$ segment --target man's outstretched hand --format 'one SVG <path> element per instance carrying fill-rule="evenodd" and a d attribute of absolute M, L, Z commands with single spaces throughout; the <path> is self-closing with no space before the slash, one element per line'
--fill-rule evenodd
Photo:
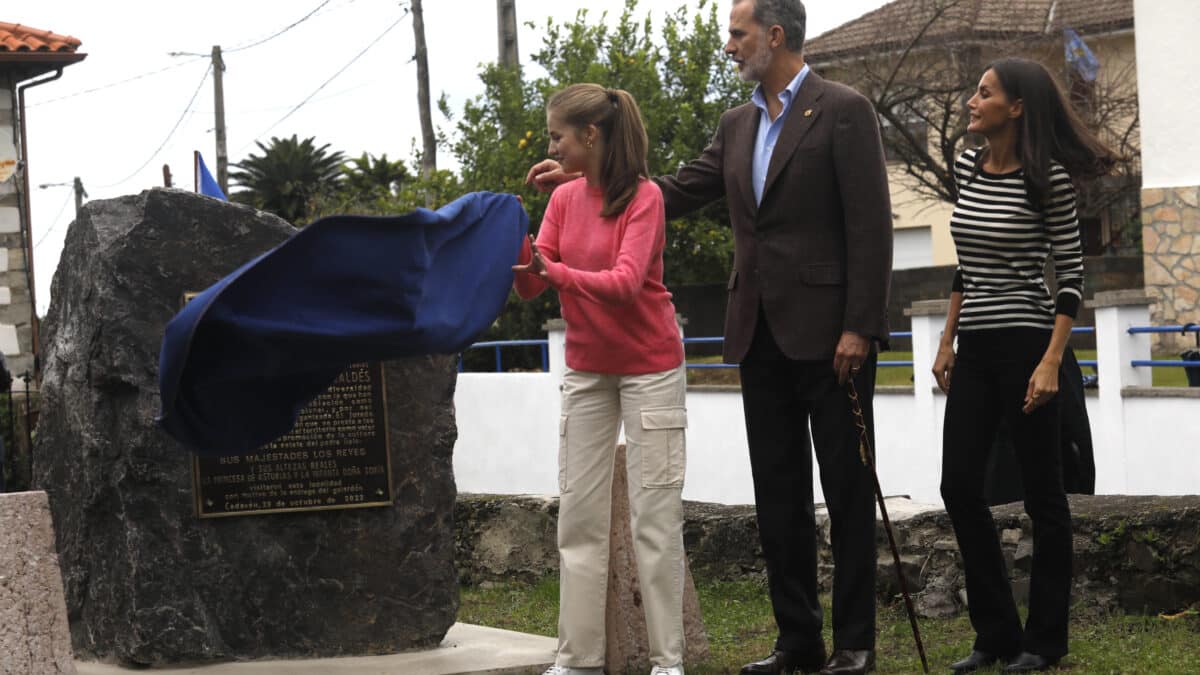
<path fill-rule="evenodd" d="M 579 177 L 581 173 L 567 173 L 563 171 L 561 166 L 557 161 L 550 159 L 545 159 L 531 167 L 526 176 L 525 183 L 544 193 L 550 193 L 559 185 Z"/>

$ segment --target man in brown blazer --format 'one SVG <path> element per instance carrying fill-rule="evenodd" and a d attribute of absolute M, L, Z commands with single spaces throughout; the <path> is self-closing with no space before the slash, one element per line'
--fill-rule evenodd
<path fill-rule="evenodd" d="M 745 80 L 759 82 L 751 102 L 725 112 L 709 146 L 675 175 L 655 179 L 663 191 L 668 218 L 678 217 L 726 196 L 736 243 L 725 324 L 724 361 L 739 364 L 760 536 L 767 565 L 769 590 L 779 633 L 772 655 L 742 668 L 741 674 L 812 672 L 836 674 L 869 672 L 874 666 L 875 622 L 875 509 L 871 473 L 860 463 L 858 434 L 844 382 L 854 379 L 874 448 L 872 407 L 877 343 L 888 338 L 886 309 L 891 272 L 892 224 L 885 165 L 877 119 L 870 101 L 848 87 L 824 80 L 807 68 L 802 55 L 806 18 L 802 0 L 733 0 L 726 51 Z M 833 656 L 827 661 L 821 633 L 823 615 L 818 596 L 816 538 L 812 484 L 812 449 L 819 461 L 822 487 L 830 517 L 833 560 Z M 528 180 L 546 189 L 568 178 L 549 159 L 531 168 Z"/>

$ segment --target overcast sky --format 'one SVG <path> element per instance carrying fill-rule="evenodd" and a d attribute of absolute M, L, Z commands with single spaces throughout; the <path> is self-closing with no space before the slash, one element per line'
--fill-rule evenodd
<path fill-rule="evenodd" d="M 299 134 L 355 157 L 364 151 L 407 160 L 419 135 L 412 25 L 398 0 L 209 0 L 189 3 L 178 0 L 30 0 L 7 4 L 0 19 L 79 38 L 87 59 L 65 69 L 62 79 L 27 91 L 27 114 L 38 313 L 44 314 L 49 305 L 51 282 L 73 212 L 72 178 L 79 175 L 90 199 L 112 198 L 161 184 L 161 165 L 169 164 L 178 187 L 192 187 L 191 151 L 199 149 L 215 174 L 213 77 L 206 73 L 212 44 L 221 44 L 226 62 L 224 81 L 228 152 L 232 164 L 256 149 L 254 141 Z M 481 91 L 477 76 L 479 64 L 497 59 L 495 0 L 425 0 L 425 20 L 433 97 L 445 92 L 454 111 Z M 516 0 L 522 61 L 541 46 L 541 32 L 523 25 L 527 20 L 544 27 L 547 17 L 569 21 L 580 8 L 618 15 L 624 0 Z M 807 0 L 809 36 L 814 36 L 884 4 L 884 0 Z M 655 20 L 685 4 L 695 8 L 700 0 L 639 0 L 638 16 L 649 12 Z M 445 149 L 439 153 L 439 167 L 454 168 L 453 159 Z M 728 0 L 719 0 L 718 11 L 723 25 L 728 14 Z M 316 9 L 311 17 L 275 37 L 271 37 Z"/>

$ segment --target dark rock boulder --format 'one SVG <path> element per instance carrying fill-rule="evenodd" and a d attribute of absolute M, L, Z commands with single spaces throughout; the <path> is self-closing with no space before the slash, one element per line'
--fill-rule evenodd
<path fill-rule="evenodd" d="M 452 516 L 455 497 L 451 458 L 456 433 L 453 412 L 455 365 L 452 357 L 410 359 L 386 365 L 394 504 L 387 507 L 199 519 L 194 515 L 191 456 L 152 423 L 159 407 L 157 380 L 158 351 L 165 324 L 178 311 L 183 293 L 200 290 L 295 232 L 290 225 L 268 214 L 179 191 L 156 189 L 132 196 L 89 203 L 69 231 L 42 331 L 44 367 L 41 414 L 34 455 L 36 485 L 50 494 L 75 649 L 82 655 L 134 664 L 165 664 L 183 661 L 385 653 L 439 643 L 457 614 Z"/>

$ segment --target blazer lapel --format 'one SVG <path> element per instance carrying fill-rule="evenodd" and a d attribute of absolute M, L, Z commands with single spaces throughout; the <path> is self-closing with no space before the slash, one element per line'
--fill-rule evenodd
<path fill-rule="evenodd" d="M 743 154 L 732 165 L 737 168 L 738 179 L 737 184 L 743 201 L 750 214 L 755 214 L 757 209 L 752 180 L 754 151 L 756 135 L 761 116 L 759 109 L 752 104 L 746 106 L 742 118 L 729 126 L 737 135 L 732 140 L 730 147 Z"/>
<path fill-rule="evenodd" d="M 824 90 L 824 80 L 811 70 L 802 83 L 796 99 L 792 104 L 769 163 L 763 190 L 764 197 L 794 152 L 797 146 L 819 116 L 821 111 L 818 102 Z"/>

